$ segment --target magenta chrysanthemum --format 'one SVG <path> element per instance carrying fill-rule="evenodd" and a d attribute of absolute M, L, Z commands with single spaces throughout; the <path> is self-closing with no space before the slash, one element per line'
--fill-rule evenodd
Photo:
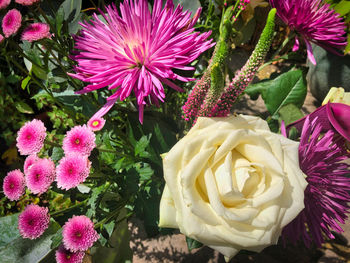
<path fill-rule="evenodd" d="M 16 3 L 26 6 L 29 6 L 40 1 L 41 0 L 15 0 Z"/>
<path fill-rule="evenodd" d="M 27 122 L 25 123 L 18 132 L 16 140 L 17 140 L 17 144 L 16 145 L 21 155 L 28 155 L 35 154 L 39 152 L 43 146 L 46 135 L 46 129 L 43 122 L 39 120 L 35 119 L 31 120 L 33 121 Z"/>
<path fill-rule="evenodd" d="M 100 111 L 98 115 L 102 117 L 113 105 L 118 99 L 123 100 L 130 95 L 132 91 L 135 93 L 139 109 L 139 120 L 143 121 L 144 105 L 152 103 L 158 105 L 160 101 L 164 101 L 165 96 L 163 84 L 179 91 L 183 90 L 168 79 L 187 82 L 193 79 L 175 74 L 172 69 L 191 70 L 195 69 L 186 65 L 196 59 L 201 53 L 210 48 L 213 44 L 206 40 L 211 32 L 200 34 L 198 32 L 194 33 L 194 25 L 197 21 L 201 10 L 199 9 L 191 20 L 191 13 L 187 11 L 183 12 L 183 8 L 179 5 L 174 11 L 174 6 L 171 0 L 167 0 L 162 10 L 162 0 L 155 0 L 151 14 L 146 0 L 137 0 L 133 1 L 125 0 L 120 5 L 120 15 L 115 5 L 106 7 L 107 14 L 102 14 L 106 23 L 95 14 L 91 22 L 82 24 L 83 29 L 76 39 L 77 54 L 72 57 L 79 63 L 75 70 L 77 74 L 70 74 L 74 77 L 91 84 L 78 93 L 85 93 L 108 86 L 110 90 L 117 89 L 115 93 L 108 98 L 108 102 Z"/>
<path fill-rule="evenodd" d="M 0 9 L 4 9 L 10 4 L 11 0 L 0 0 Z"/>
<path fill-rule="evenodd" d="M 24 164 L 24 174 L 27 175 L 29 171 L 29 169 L 35 162 L 39 160 L 39 157 L 37 155 L 33 154 L 31 155 L 30 155 L 25 159 Z"/>
<path fill-rule="evenodd" d="M 308 116 L 305 120 L 301 136 L 299 150 L 299 156 L 300 168 L 307 176 L 306 178 L 308 185 L 305 191 L 305 200 L 304 198 L 305 209 L 288 225 L 283 229 L 283 238 L 291 241 L 294 243 L 301 238 L 308 247 L 314 242 L 319 246 L 324 242 L 323 234 L 330 238 L 334 238 L 331 230 L 343 232 L 337 221 L 344 224 L 347 217 L 346 213 L 348 212 L 350 199 L 350 179 L 348 176 L 350 172 L 350 166 L 343 161 L 349 158 L 349 154 L 345 148 L 346 140 L 334 129 L 327 129 L 323 134 L 324 126 L 324 120 L 318 117 L 312 119 Z"/>
<path fill-rule="evenodd" d="M 46 38 L 48 38 L 51 36 L 50 32 L 50 28 L 48 24 L 42 23 L 34 23 L 25 28 L 24 31 L 23 31 L 21 39 L 24 40 L 31 42 Z"/>
<path fill-rule="evenodd" d="M 61 159 L 57 167 L 56 172 L 57 176 L 56 179 L 58 187 L 67 190 L 77 186 L 81 183 L 84 182 L 89 175 L 91 164 L 87 157 L 83 155 L 77 153 L 73 153 Z"/>
<path fill-rule="evenodd" d="M 64 246 L 68 249 L 73 252 L 84 251 L 92 247 L 94 242 L 96 242 L 99 237 L 98 233 L 95 231 L 93 222 L 87 217 L 83 215 L 79 216 L 74 216 L 68 220 L 63 227 L 63 231 L 62 233 Z"/>
<path fill-rule="evenodd" d="M 28 170 L 28 172 L 25 177 L 26 181 L 26 184 L 30 191 L 35 194 L 40 194 L 46 192 L 49 188 L 52 183 L 55 179 L 55 165 L 51 159 L 43 158 L 45 159 L 40 159 L 35 162 Z"/>
<path fill-rule="evenodd" d="M 99 117 L 95 117 L 93 116 L 88 122 L 87 124 L 89 128 L 93 131 L 97 131 L 101 130 L 104 126 L 106 121 L 103 118 Z"/>
<path fill-rule="evenodd" d="M 25 209 L 19 216 L 18 221 L 18 226 L 20 234 L 24 238 L 35 239 L 41 236 L 48 227 L 50 221 L 50 217 L 48 213 L 48 208 L 37 206 L 39 205 L 29 204 Z"/>
<path fill-rule="evenodd" d="M 5 36 L 6 37 L 8 37 L 16 33 L 20 27 L 21 26 L 22 18 L 21 14 L 18 10 L 14 9 L 11 10 L 10 9 L 4 17 L 3 16 L 2 25 L 2 29 Z"/>
<path fill-rule="evenodd" d="M 76 126 L 71 129 L 66 135 L 63 141 L 63 149 L 66 155 L 73 153 L 77 153 L 82 155 L 89 156 L 92 150 L 96 147 L 95 142 L 95 134 L 85 125 L 81 126 Z"/>
<path fill-rule="evenodd" d="M 3 182 L 3 191 L 6 197 L 12 201 L 15 200 L 19 200 L 20 197 L 24 194 L 25 190 L 25 179 L 23 174 L 20 170 L 16 170 L 10 171 L 4 179 Z"/>
<path fill-rule="evenodd" d="M 59 263 L 82 263 L 85 255 L 85 253 L 80 251 L 76 252 L 72 252 L 66 249 L 65 249 L 63 245 L 62 244 L 56 252 L 56 262 Z"/>
<path fill-rule="evenodd" d="M 309 59 L 314 65 L 316 62 L 312 52 L 312 48 L 310 42 L 312 42 L 331 51 L 338 48 L 343 48 L 347 45 L 346 32 L 345 33 L 346 26 L 339 14 L 335 13 L 335 11 L 331 9 L 329 4 L 323 4 L 321 0 L 270 0 L 272 7 L 276 8 L 279 16 L 288 26 L 302 37 L 306 43 L 308 56 Z M 293 52 L 297 50 L 299 46 L 299 40 L 296 36 Z"/>

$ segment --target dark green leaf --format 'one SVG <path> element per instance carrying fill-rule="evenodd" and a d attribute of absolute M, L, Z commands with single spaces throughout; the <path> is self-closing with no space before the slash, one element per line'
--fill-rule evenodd
<path fill-rule="evenodd" d="M 140 140 L 136 143 L 135 148 L 135 155 L 138 156 L 145 156 L 145 151 L 150 142 L 151 134 L 148 136 L 145 135 L 140 138 Z"/>
<path fill-rule="evenodd" d="M 304 117 L 303 113 L 301 111 L 298 107 L 293 104 L 288 104 L 281 107 L 278 113 L 281 118 L 285 123 L 285 125 L 289 125 L 291 123 Z"/>
<path fill-rule="evenodd" d="M 19 112 L 29 114 L 33 114 L 34 112 L 33 110 L 29 105 L 22 101 L 20 101 L 15 104 L 16 108 Z"/>
<path fill-rule="evenodd" d="M 198 241 L 193 239 L 186 236 L 186 241 L 189 252 L 190 251 L 194 249 L 199 248 L 203 246 L 203 244 Z"/>
<path fill-rule="evenodd" d="M 61 159 L 64 155 L 63 149 L 59 147 L 54 147 L 52 151 L 51 159 L 55 161 L 57 161 Z"/>
<path fill-rule="evenodd" d="M 1 217 L 0 220 L 0 247 L 4 246 L 20 236 L 17 226 L 18 224 L 18 215 L 20 214 L 14 214 L 9 216 Z"/>
<path fill-rule="evenodd" d="M 51 242 L 51 247 L 49 248 L 53 249 L 57 248 L 61 243 L 62 241 L 62 237 L 63 239 L 62 234 L 63 228 L 61 228 L 55 233 L 56 234 L 52 236 L 51 240 L 52 244 Z"/>

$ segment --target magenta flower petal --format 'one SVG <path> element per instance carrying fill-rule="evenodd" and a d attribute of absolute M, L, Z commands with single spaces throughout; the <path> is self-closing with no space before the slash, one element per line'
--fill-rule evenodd
<path fill-rule="evenodd" d="M 99 237 L 98 233 L 95 231 L 93 222 L 87 217 L 83 215 L 79 216 L 74 216 L 68 220 L 63 227 L 63 231 L 62 233 L 64 246 L 68 249 L 73 252 L 84 251 L 92 247 L 94 242 L 96 242 Z"/>
<path fill-rule="evenodd" d="M 24 238 L 35 239 L 41 236 L 48 227 L 49 227 L 50 217 L 48 213 L 48 208 L 37 206 L 39 205 L 29 204 L 25 209 L 19 216 L 18 221 L 18 226 L 20 234 Z"/>
<path fill-rule="evenodd" d="M 21 13 L 17 10 L 15 9 L 11 9 L 13 10 L 9 10 L 5 16 L 3 17 L 2 24 L 2 29 L 5 36 L 7 38 L 17 32 L 21 25 L 22 19 Z"/>
<path fill-rule="evenodd" d="M 85 253 L 80 251 L 76 252 L 72 252 L 66 249 L 65 249 L 63 245 L 62 244 L 56 252 L 56 262 L 59 263 L 82 263 L 85 255 Z"/>
<path fill-rule="evenodd" d="M 213 46 L 213 42 L 205 40 L 209 37 L 210 32 L 202 33 L 194 32 L 194 25 L 199 18 L 200 8 L 192 19 L 190 13 L 179 6 L 175 9 L 171 0 L 167 0 L 163 9 L 161 0 L 155 0 L 151 13 L 146 0 L 139 0 L 131 1 L 125 0 L 120 5 L 120 13 L 114 4 L 106 7 L 107 14 L 102 13 L 103 19 L 101 19 L 95 14 L 90 22 L 83 23 L 81 32 L 76 37 L 76 51 L 72 58 L 77 61 L 76 74 L 70 74 L 76 78 L 89 83 L 79 94 L 86 93 L 109 86 L 109 90 L 117 90 L 109 98 L 106 107 L 99 113 L 101 117 L 110 109 L 117 100 L 123 100 L 134 93 L 139 107 L 139 118 L 142 123 L 144 107 L 148 104 L 153 104 L 157 105 L 165 100 L 164 84 L 176 90 L 182 90 L 170 80 L 179 80 L 185 82 L 192 80 L 192 78 L 183 77 L 177 74 L 172 70 L 193 70 L 194 68 L 187 65 L 197 58 L 201 53 Z"/>
<path fill-rule="evenodd" d="M 11 0 L 0 0 L 0 9 L 4 9 L 10 4 Z"/>
<path fill-rule="evenodd" d="M 43 122 L 39 120 L 34 119 L 30 122 L 26 122 L 17 133 L 17 143 L 16 145 L 21 155 L 28 155 L 35 154 L 39 152 L 43 146 L 46 135 L 46 129 Z"/>
<path fill-rule="evenodd" d="M 88 122 L 87 124 L 89 128 L 93 131 L 97 131 L 101 130 L 104 126 L 106 121 L 102 118 L 96 118 L 92 117 Z"/>
<path fill-rule="evenodd" d="M 25 28 L 24 31 L 23 31 L 21 39 L 24 40 L 31 42 L 46 38 L 48 38 L 51 36 L 50 32 L 50 28 L 48 24 L 42 23 L 34 23 Z"/>
<path fill-rule="evenodd" d="M 30 191 L 35 194 L 41 194 L 47 191 L 52 183 L 55 179 L 55 165 L 51 159 L 50 159 L 44 158 L 46 159 L 40 159 L 35 162 L 28 170 L 28 172 L 25 177 L 27 186 Z"/>
<path fill-rule="evenodd" d="M 350 106 L 345 104 L 339 103 L 328 103 L 325 105 L 326 109 L 327 117 L 332 125 L 337 131 L 340 134 L 349 141 L 350 141 L 350 123 L 349 119 L 350 115 Z"/>
<path fill-rule="evenodd" d="M 12 201 L 15 200 L 19 200 L 21 196 L 25 193 L 25 179 L 23 174 L 20 170 L 16 170 L 10 171 L 4 179 L 3 182 L 3 191 L 6 197 Z"/>
<path fill-rule="evenodd" d="M 40 2 L 40 0 L 15 0 L 16 3 L 26 6 L 29 6 L 35 3 Z"/>
<path fill-rule="evenodd" d="M 39 160 L 39 157 L 37 155 L 33 154 L 31 155 L 30 155 L 25 159 L 24 164 L 24 174 L 27 175 L 28 175 L 29 171 L 29 169 L 33 164 Z"/>

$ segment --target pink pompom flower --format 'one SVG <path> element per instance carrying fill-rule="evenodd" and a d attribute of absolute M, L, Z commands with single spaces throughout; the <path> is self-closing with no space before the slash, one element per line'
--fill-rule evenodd
<path fill-rule="evenodd" d="M 29 6 L 40 1 L 41 0 L 15 0 L 16 3 L 26 6 Z"/>
<path fill-rule="evenodd" d="M 85 253 L 80 251 L 75 252 L 71 252 L 70 250 L 65 249 L 63 245 L 62 244 L 56 252 L 56 262 L 59 263 L 82 263 L 85 255 Z"/>
<path fill-rule="evenodd" d="M 28 155 L 35 154 L 39 152 L 43 146 L 46 135 L 46 129 L 43 122 L 39 120 L 35 119 L 31 120 L 33 121 L 27 122 L 25 123 L 18 132 L 16 140 L 17 140 L 17 144 L 16 145 L 21 155 Z"/>
<path fill-rule="evenodd" d="M 37 155 L 33 154 L 31 155 L 30 155 L 25 159 L 24 164 L 24 173 L 26 176 L 29 172 L 29 169 L 33 164 L 39 160 L 39 157 Z"/>
<path fill-rule="evenodd" d="M 93 131 L 97 131 L 101 130 L 104 126 L 106 121 L 103 118 L 99 117 L 95 117 L 93 116 L 88 122 L 87 124 L 89 128 Z"/>
<path fill-rule="evenodd" d="M 79 216 L 74 216 L 68 220 L 63 227 L 63 231 L 62 233 L 63 239 L 63 243 L 66 248 L 73 252 L 84 251 L 88 249 L 93 246 L 93 243 L 97 241 L 99 237 L 98 233 L 95 231 L 93 222 L 87 217 L 83 215 Z"/>
<path fill-rule="evenodd" d="M 0 9 L 4 9 L 10 4 L 11 0 L 0 0 Z"/>
<path fill-rule="evenodd" d="M 10 171 L 4 179 L 3 182 L 3 190 L 6 197 L 12 201 L 17 200 L 24 194 L 25 190 L 25 179 L 23 174 L 20 170 L 16 170 Z"/>
<path fill-rule="evenodd" d="M 57 167 L 56 172 L 57 176 L 56 179 L 58 187 L 67 190 L 77 186 L 81 183 L 85 181 L 89 174 L 91 166 L 91 163 L 86 156 L 77 153 L 73 153 L 61 159 Z"/>
<path fill-rule="evenodd" d="M 50 28 L 48 24 L 42 23 L 34 23 L 25 28 L 24 31 L 23 31 L 21 39 L 24 40 L 31 42 L 39 40 L 46 38 L 48 38 L 51 36 L 50 32 Z"/>
<path fill-rule="evenodd" d="M 18 221 L 18 226 L 20 234 L 24 238 L 35 239 L 41 236 L 48 227 L 49 226 L 50 218 L 48 211 L 48 208 L 37 206 L 39 205 L 29 204 L 25 209 L 19 216 Z"/>
<path fill-rule="evenodd" d="M 47 191 L 52 183 L 55 179 L 55 165 L 51 159 L 43 158 L 45 159 L 40 159 L 38 160 L 29 168 L 28 173 L 25 177 L 26 181 L 26 184 L 30 191 L 35 194 L 41 194 Z"/>
<path fill-rule="evenodd" d="M 85 125 L 81 126 L 76 126 L 71 129 L 66 135 L 63 141 L 63 149 L 66 155 L 70 154 L 71 153 L 77 153 L 83 155 L 89 156 L 92 150 L 96 147 L 95 140 L 95 134 Z"/>
<path fill-rule="evenodd" d="M 9 10 L 5 16 L 3 17 L 2 24 L 2 29 L 4 34 L 7 38 L 17 32 L 21 25 L 22 19 L 21 13 L 17 10 L 15 9 L 11 9 L 13 10 Z"/>

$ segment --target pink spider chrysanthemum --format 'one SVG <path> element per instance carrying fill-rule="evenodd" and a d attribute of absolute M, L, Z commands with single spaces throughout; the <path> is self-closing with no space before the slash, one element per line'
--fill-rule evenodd
<path fill-rule="evenodd" d="M 43 146 L 46 135 L 46 129 L 43 122 L 39 120 L 35 119 L 31 120 L 33 121 L 27 122 L 25 123 L 18 132 L 16 140 L 17 140 L 17 144 L 16 145 L 21 155 L 28 155 L 35 154 L 39 152 Z"/>
<path fill-rule="evenodd" d="M 89 156 L 92 150 L 96 147 L 95 140 L 95 134 L 85 125 L 81 126 L 77 126 L 73 127 L 70 131 L 68 131 L 63 141 L 63 149 L 66 155 L 67 155 L 71 153 L 77 153 L 82 155 Z"/>
<path fill-rule="evenodd" d="M 52 183 L 55 179 L 55 165 L 51 159 L 43 158 L 45 159 L 40 159 L 35 162 L 28 170 L 28 172 L 25 177 L 27 186 L 30 191 L 35 194 L 41 194 L 47 191 Z"/>
<path fill-rule="evenodd" d="M 63 231 L 62 233 L 63 239 L 63 243 L 66 248 L 73 252 L 84 251 L 92 247 L 94 242 L 96 242 L 99 237 L 98 233 L 95 231 L 93 222 L 87 217 L 83 215 L 79 216 L 74 216 L 67 221 L 63 227 Z"/>
<path fill-rule="evenodd" d="M 34 23 L 25 28 L 24 31 L 23 31 L 21 39 L 24 40 L 31 42 L 39 40 L 46 38 L 48 38 L 51 36 L 50 32 L 50 28 L 48 24 L 42 23 Z"/>
<path fill-rule="evenodd" d="M 104 121 L 106 120 L 100 117 L 95 117 L 93 116 L 88 122 L 87 124 L 89 128 L 93 131 L 97 131 L 101 130 L 104 126 L 106 121 Z"/>
<path fill-rule="evenodd" d="M 70 250 L 65 249 L 63 245 L 61 245 L 56 252 L 55 257 L 56 255 L 56 262 L 59 263 L 82 263 L 85 255 L 85 253 L 80 251 L 74 252 L 68 251 Z"/>
<path fill-rule="evenodd" d="M 49 226 L 50 218 L 48 211 L 49 208 L 37 206 L 39 205 L 29 204 L 25 209 L 18 217 L 18 226 L 20 234 L 24 238 L 35 239 L 41 236 L 48 227 Z"/>
<path fill-rule="evenodd" d="M 57 178 L 56 176 L 57 186 L 60 188 L 67 190 L 77 186 L 81 183 L 85 181 L 89 174 L 91 166 L 91 163 L 86 156 L 77 153 L 73 153 L 61 159 L 57 167 L 56 172 Z"/>
<path fill-rule="evenodd" d="M 4 179 L 3 182 L 3 191 L 6 197 L 12 201 L 17 200 L 19 200 L 22 195 L 24 194 L 25 190 L 25 179 L 23 174 L 20 170 L 16 170 L 10 171 Z"/>
<path fill-rule="evenodd" d="M 29 169 L 33 164 L 39 160 L 39 157 L 37 155 L 33 154 L 28 156 L 27 157 L 24 162 L 24 174 L 27 175 L 29 171 Z"/>
<path fill-rule="evenodd" d="M 346 31 L 345 33 L 346 26 L 339 14 L 330 8 L 330 5 L 322 3 L 322 0 L 270 0 L 272 7 L 276 8 L 278 16 L 294 31 L 305 41 L 309 60 L 314 64 L 316 63 L 312 50 L 311 43 L 312 42 L 331 51 L 341 48 L 344 48 L 347 44 Z M 296 51 L 299 47 L 299 40 L 296 36 L 293 51 Z"/>
<path fill-rule="evenodd" d="M 142 124 L 144 107 L 147 104 L 159 105 L 159 101 L 163 102 L 165 97 L 164 84 L 178 91 L 182 91 L 182 89 L 169 80 L 178 80 L 186 82 L 194 79 L 181 76 L 172 70 L 195 70 L 187 65 L 195 59 L 203 52 L 214 45 L 211 41 L 206 40 L 212 32 L 201 33 L 195 32 L 193 26 L 198 20 L 201 9 L 198 10 L 192 19 L 189 11 L 184 12 L 181 5 L 174 9 L 173 0 L 167 0 L 163 9 L 161 0 L 155 0 L 152 12 L 149 11 L 147 0 L 137 0 L 133 1 L 125 0 L 120 5 L 120 13 L 114 4 L 106 7 L 107 14 L 103 14 L 103 20 L 94 14 L 92 21 L 81 24 L 83 29 L 76 38 L 76 52 L 73 58 L 79 63 L 75 68 L 76 74 L 70 75 L 85 82 L 92 83 L 77 93 L 82 94 L 108 86 L 110 90 L 117 89 L 107 100 L 107 104 L 98 112 L 97 116 L 101 117 L 108 112 L 117 100 L 125 100 L 133 91 L 136 96 L 139 112 L 139 119 Z"/>
<path fill-rule="evenodd" d="M 40 2 L 40 0 L 15 0 L 15 2 L 22 5 L 27 6 L 33 5 L 35 3 Z"/>
<path fill-rule="evenodd" d="M 10 4 L 11 0 L 0 0 L 0 9 L 4 9 Z"/>

